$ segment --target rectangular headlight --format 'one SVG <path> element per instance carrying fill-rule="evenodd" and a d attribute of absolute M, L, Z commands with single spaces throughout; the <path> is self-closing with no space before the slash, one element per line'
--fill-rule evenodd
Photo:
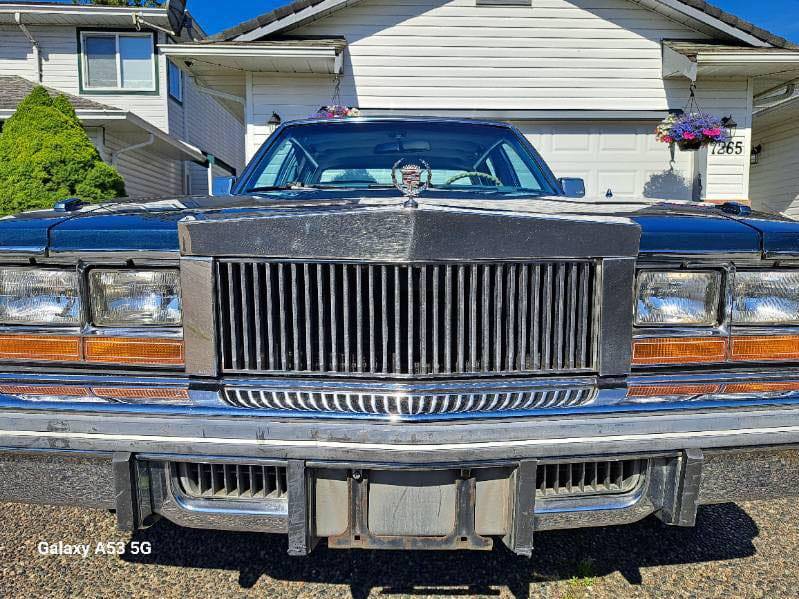
<path fill-rule="evenodd" d="M 743 325 L 776 325 L 783 324 L 794 325 L 799 324 L 799 271 L 753 271 L 735 273 L 733 313 L 733 323 Z"/>
<path fill-rule="evenodd" d="M 93 323 L 98 326 L 119 327 L 158 326 L 177 326 L 181 324 L 182 316 L 181 297 L 179 275 L 177 271 L 164 270 L 156 271 L 130 271 L 94 270 L 89 273 L 89 282 Z"/>
<path fill-rule="evenodd" d="M 642 271 L 638 274 L 636 290 L 636 306 L 635 325 L 640 326 L 658 326 L 663 325 L 686 326 L 711 326 L 717 324 L 721 282 L 721 273 L 709 271 Z"/>
<path fill-rule="evenodd" d="M 81 305 L 76 272 L 52 270 L 41 270 L 26 268 L 1 268 L 0 273 L 0 323 L 16 325 L 50 325 L 79 326 Z"/>

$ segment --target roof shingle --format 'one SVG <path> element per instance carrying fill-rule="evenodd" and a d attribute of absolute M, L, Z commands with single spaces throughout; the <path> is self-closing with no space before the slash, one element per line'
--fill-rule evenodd
<path fill-rule="evenodd" d="M 38 84 L 34 82 L 19 76 L 0 76 L 0 110 L 14 110 L 19 104 Z M 77 110 L 90 110 L 119 111 L 120 109 L 96 102 L 87 98 L 72 95 L 44 86 L 51 95 L 62 94 L 66 96 L 72 106 Z"/>

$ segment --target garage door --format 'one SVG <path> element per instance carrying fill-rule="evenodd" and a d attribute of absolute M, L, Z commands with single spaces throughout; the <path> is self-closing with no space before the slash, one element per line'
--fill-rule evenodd
<path fill-rule="evenodd" d="M 692 199 L 693 153 L 676 151 L 672 169 L 670 147 L 657 142 L 653 136 L 657 122 L 617 123 L 590 122 L 545 123 L 515 122 L 516 126 L 525 133 L 558 177 L 581 177 L 586 181 L 587 197 L 603 197 L 609 188 L 616 198 L 635 198 Z"/>

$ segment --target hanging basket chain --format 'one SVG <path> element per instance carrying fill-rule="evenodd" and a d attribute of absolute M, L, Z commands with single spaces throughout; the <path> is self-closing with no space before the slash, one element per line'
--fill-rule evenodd
<path fill-rule="evenodd" d="M 692 82 L 689 89 L 690 93 L 689 98 L 687 103 L 683 109 L 684 114 L 690 115 L 693 114 L 701 114 L 702 110 L 696 97 L 696 84 Z"/>
<path fill-rule="evenodd" d="M 320 107 L 316 114 L 312 115 L 315 118 L 337 118 L 356 117 L 360 116 L 360 112 L 358 108 L 349 106 L 343 106 L 341 96 L 341 86 L 342 80 L 341 75 L 338 73 L 333 76 L 331 94 L 331 105 Z"/>
<path fill-rule="evenodd" d="M 333 91 L 331 97 L 331 104 L 335 106 L 342 104 L 341 99 L 341 77 L 339 73 L 336 73 L 333 78 Z"/>

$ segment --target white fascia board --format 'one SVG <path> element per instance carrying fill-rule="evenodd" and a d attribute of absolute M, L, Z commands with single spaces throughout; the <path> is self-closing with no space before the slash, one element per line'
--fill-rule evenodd
<path fill-rule="evenodd" d="M 726 66 L 738 64 L 745 65 L 770 64 L 785 66 L 799 65 L 799 51 L 764 52 L 750 51 L 744 49 L 740 51 L 697 53 L 696 62 L 700 66 Z"/>
<path fill-rule="evenodd" d="M 271 46 L 267 47 L 261 46 L 226 45 L 217 44 L 205 46 L 201 44 L 162 44 L 158 47 L 165 56 L 182 58 L 207 57 L 255 58 L 259 57 L 272 58 L 337 58 L 336 48 L 313 46 Z"/>
<path fill-rule="evenodd" d="M 132 18 L 136 13 L 146 19 L 159 19 L 168 20 L 167 10 L 150 8 L 108 7 L 88 5 L 42 5 L 3 3 L 0 6 L 0 14 L 9 14 L 19 13 L 23 15 L 46 15 L 62 16 L 67 15 L 84 17 L 89 21 L 92 17 L 103 16 L 118 16 L 123 17 L 128 16 Z"/>
<path fill-rule="evenodd" d="M 720 20 L 702 11 L 691 7 L 677 0 L 656 0 L 660 3 L 695 20 L 703 23 L 725 34 L 756 47 L 773 47 L 769 43 L 747 33 L 742 30 L 727 24 Z"/>

